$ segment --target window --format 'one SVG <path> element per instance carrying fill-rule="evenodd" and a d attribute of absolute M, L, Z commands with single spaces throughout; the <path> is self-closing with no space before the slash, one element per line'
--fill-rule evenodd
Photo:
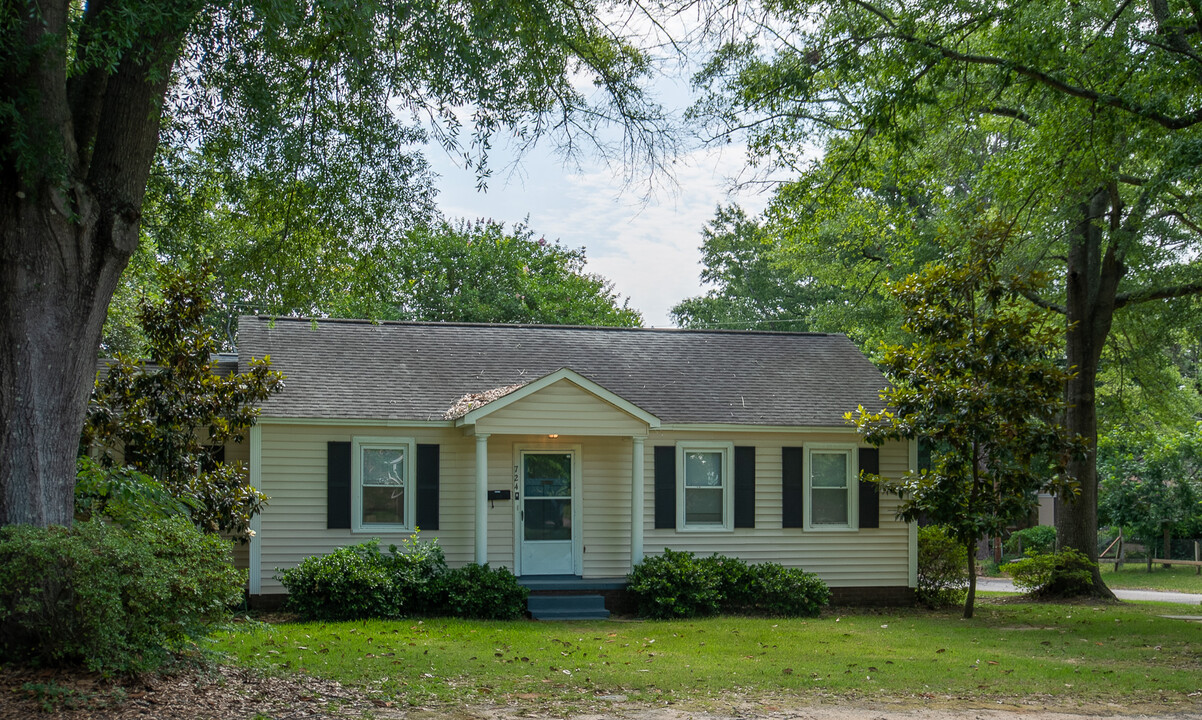
<path fill-rule="evenodd" d="M 733 448 L 731 444 L 682 442 L 677 444 L 678 510 L 677 529 L 723 530 L 730 529 L 733 515 L 733 493 L 732 488 L 733 466 Z"/>
<path fill-rule="evenodd" d="M 412 440 L 389 438 L 354 438 L 352 460 L 352 519 L 356 530 L 403 530 L 413 527 L 414 446 Z"/>
<path fill-rule="evenodd" d="M 818 530 L 839 530 L 854 529 L 856 525 L 857 497 L 855 479 L 858 475 L 855 447 L 818 447 L 807 448 L 805 476 L 807 487 L 808 500 L 806 504 L 806 528 Z"/>

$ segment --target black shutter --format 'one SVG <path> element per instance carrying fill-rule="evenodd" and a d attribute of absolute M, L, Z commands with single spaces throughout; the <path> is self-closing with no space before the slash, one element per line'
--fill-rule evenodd
<path fill-rule="evenodd" d="M 862 479 L 859 482 L 859 528 L 879 528 L 879 484 Z M 879 474 L 879 448 L 859 448 L 859 467 L 861 474 Z"/>
<path fill-rule="evenodd" d="M 755 528 L 755 447 L 751 446 L 734 448 L 734 528 Z"/>
<path fill-rule="evenodd" d="M 351 442 L 327 442 L 327 528 L 351 528 Z"/>
<path fill-rule="evenodd" d="M 782 528 L 803 528 L 804 522 L 803 447 L 782 447 Z"/>
<path fill-rule="evenodd" d="M 676 451 L 674 446 L 655 446 L 654 451 L 654 528 L 659 529 L 671 529 L 676 527 Z"/>
<path fill-rule="evenodd" d="M 416 450 L 415 523 L 420 530 L 439 530 L 439 446 L 435 444 L 418 444 Z"/>

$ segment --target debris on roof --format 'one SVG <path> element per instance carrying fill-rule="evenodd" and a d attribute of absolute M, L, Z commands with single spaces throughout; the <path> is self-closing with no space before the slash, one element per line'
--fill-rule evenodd
<path fill-rule="evenodd" d="M 458 400 L 444 413 L 443 418 L 447 420 L 452 420 L 460 418 L 474 410 L 509 394 L 523 387 L 527 383 L 519 383 L 475 393 L 466 393 Z"/>

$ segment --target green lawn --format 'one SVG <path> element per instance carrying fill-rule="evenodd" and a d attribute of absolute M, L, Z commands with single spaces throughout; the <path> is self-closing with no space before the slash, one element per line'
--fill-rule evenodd
<path fill-rule="evenodd" d="M 966 622 L 954 611 L 935 613 L 913 610 L 883 612 L 856 611 L 806 620 L 731 618 L 689 621 L 545 623 L 438 620 L 392 622 L 244 624 L 217 638 L 219 649 L 231 654 L 237 663 L 270 672 L 302 672 L 365 688 L 380 699 L 416 704 L 509 701 L 591 702 L 600 695 L 624 695 L 633 701 L 704 701 L 734 692 L 758 696 L 900 698 L 920 696 L 981 700 L 1045 696 L 1060 702 L 1195 703 L 1202 686 L 1202 624 L 1163 618 L 1161 614 L 1202 615 L 1198 607 L 1162 605 L 1043 605 L 991 602 L 978 606 L 978 617 Z"/>
<path fill-rule="evenodd" d="M 1110 588 L 1161 590 L 1202 594 L 1202 576 L 1198 575 L 1194 567 L 1174 566 L 1166 568 L 1154 563 L 1152 572 L 1148 574 L 1145 561 L 1125 563 L 1121 571 L 1115 572 L 1113 564 L 1105 563 L 1101 565 L 1102 577 Z"/>

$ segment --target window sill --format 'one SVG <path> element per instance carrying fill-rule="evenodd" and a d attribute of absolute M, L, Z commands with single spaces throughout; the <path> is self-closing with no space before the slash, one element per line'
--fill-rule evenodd
<path fill-rule="evenodd" d="M 859 532 L 859 527 L 833 525 L 810 525 L 803 529 L 807 532 L 834 533 Z"/>
<path fill-rule="evenodd" d="M 355 534 L 374 534 L 378 535 L 383 534 L 411 534 L 415 531 L 409 527 L 398 525 L 377 525 L 373 526 L 363 526 L 351 528 L 351 532 Z"/>
<path fill-rule="evenodd" d="M 676 532 L 681 533 L 688 533 L 692 534 L 701 533 L 732 533 L 735 529 L 731 527 L 717 525 L 705 526 L 685 526 L 676 528 Z"/>

